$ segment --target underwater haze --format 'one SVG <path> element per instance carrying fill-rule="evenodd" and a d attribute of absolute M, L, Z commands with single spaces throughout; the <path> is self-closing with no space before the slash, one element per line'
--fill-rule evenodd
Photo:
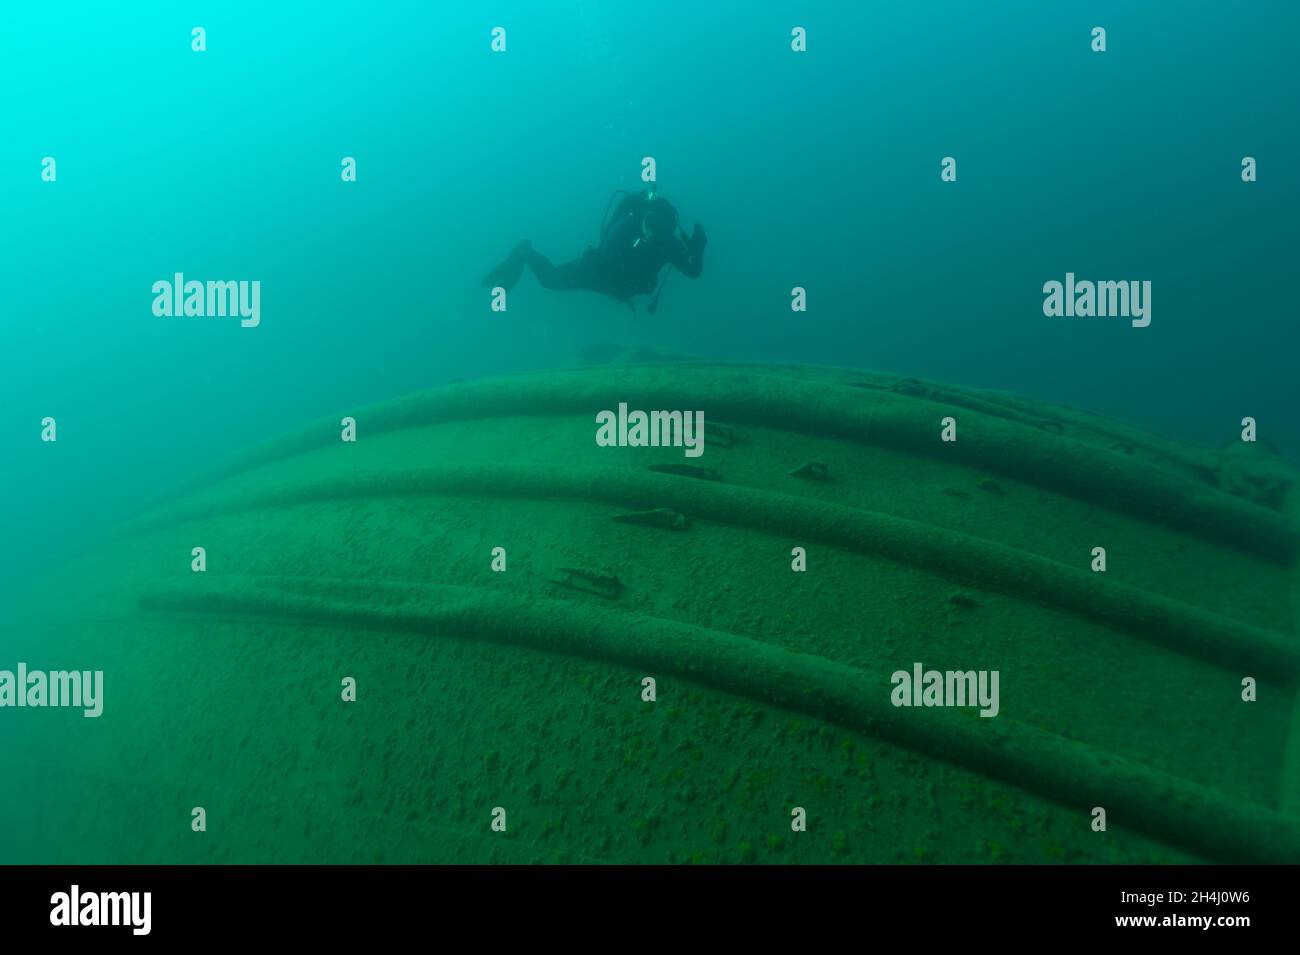
<path fill-rule="evenodd" d="M 835 605 L 867 582 L 955 616 L 923 619 L 899 609 L 888 669 L 945 663 L 908 650 L 904 633 L 959 633 L 964 608 L 1003 616 L 954 640 L 971 667 L 1004 670 L 1003 693 L 1052 700 L 1051 677 L 1019 656 L 1012 634 L 1059 632 L 1060 622 L 1016 604 L 1009 570 L 971 597 L 956 581 L 946 557 L 968 545 L 943 537 L 922 569 L 846 562 L 826 590 L 763 605 L 779 578 L 720 570 L 706 600 L 672 588 L 674 513 L 771 513 L 753 536 L 704 538 L 721 551 L 761 539 L 788 578 L 794 509 L 632 481 L 612 494 L 658 537 L 561 543 L 588 511 L 560 509 L 567 463 L 589 463 L 600 395 L 705 396 L 739 429 L 729 478 L 768 494 L 806 463 L 808 507 L 858 505 L 1067 564 L 1098 527 L 1141 548 L 1160 573 L 1126 583 L 1155 597 L 1096 617 L 1067 574 L 1034 593 L 1104 644 L 1139 617 L 1159 636 L 1128 687 L 1228 687 L 1222 720 L 1253 761 L 1217 799 L 1245 814 L 1228 832 L 1255 833 L 1254 807 L 1294 813 L 1277 788 L 1294 765 L 1285 704 L 1260 704 L 1262 730 L 1239 713 L 1240 668 L 1215 669 L 1239 650 L 1288 695 L 1296 684 L 1292 500 L 1283 481 L 1236 509 L 1228 478 L 1213 477 L 1213 501 L 1187 490 L 1256 421 L 1259 457 L 1282 469 L 1300 455 L 1295 225 L 1300 215 L 1298 5 L 1264 0 L 1242 15 L 1219 3 L 545 2 L 479 3 L 14 5 L 0 30 L 0 198 L 5 226 L 0 445 L 4 451 L 0 666 L 108 667 L 104 720 L 0 709 L 20 769 L 6 788 L 23 826 L 0 837 L 0 861 L 1185 861 L 1238 855 L 1151 821 L 1129 847 L 1094 856 L 1055 814 L 1061 786 L 1033 795 L 1044 825 L 1014 846 L 973 824 L 893 849 L 841 836 L 815 850 L 793 848 L 780 760 L 807 749 L 856 765 L 864 716 L 778 712 L 784 689 L 734 687 L 729 642 L 699 665 L 691 739 L 761 732 L 767 769 L 729 768 L 720 750 L 655 773 L 684 813 L 722 793 L 745 794 L 747 819 L 781 806 L 777 838 L 709 821 L 710 846 L 653 842 L 664 812 L 639 809 L 636 835 L 565 836 L 582 810 L 550 812 L 544 836 L 517 836 L 534 849 L 499 856 L 462 837 L 480 804 L 430 778 L 378 793 L 360 783 L 436 751 L 450 777 L 509 779 L 515 805 L 540 805 L 571 784 L 558 728 L 537 757 L 480 739 L 448 749 L 403 710 L 385 710 L 383 725 L 410 729 L 376 767 L 344 759 L 313 789 L 309 755 L 250 741 L 276 718 L 328 721 L 354 639 L 366 636 L 371 691 L 383 674 L 432 674 L 407 624 L 423 614 L 454 630 L 453 598 L 397 586 L 479 587 L 438 563 L 449 554 L 482 561 L 511 528 L 538 532 L 515 560 L 547 564 L 515 600 L 557 594 L 553 567 L 658 566 L 659 587 L 638 591 L 635 571 L 581 576 L 572 633 L 598 632 L 621 611 L 664 622 L 655 647 L 696 645 L 673 626 L 733 634 L 832 663 L 805 679 L 827 687 L 845 667 L 867 667 Z M 698 278 L 670 272 L 657 303 L 543 288 L 527 268 L 500 311 L 482 278 L 523 240 L 558 265 L 597 245 L 612 196 L 641 189 L 650 156 L 657 193 L 708 234 Z M 1090 458 L 1025 452 L 1028 477 L 1001 470 L 994 453 L 957 463 L 919 463 L 906 408 L 869 419 L 889 450 L 854 458 L 852 395 L 876 390 L 988 412 L 1001 423 L 1072 408 L 1043 440 L 1105 418 L 1097 489 L 1078 491 Z M 243 575 L 313 576 L 311 546 L 339 561 L 320 575 L 378 589 L 330 596 L 299 582 L 273 599 L 276 620 L 299 614 L 285 641 L 230 631 L 215 599 L 140 583 L 158 553 L 137 528 L 164 535 L 187 576 L 197 520 Z M 435 513 L 362 481 L 319 512 L 267 489 L 349 479 L 329 448 L 284 435 L 356 415 L 368 469 L 488 467 L 436 482 L 435 495 L 505 482 L 483 508 Z M 607 663 L 588 671 L 535 662 L 503 627 L 483 638 L 510 645 L 514 686 L 555 676 L 580 681 L 595 725 L 615 667 L 642 665 L 597 640 L 562 645 L 561 658 Z M 185 279 L 261 283 L 258 319 L 157 314 L 155 284 Z M 1150 321 L 1045 313 L 1046 284 L 1077 281 L 1137 283 Z M 216 848 L 188 849 L 191 759 L 240 780 L 209 800 L 215 818 L 249 808 L 249 830 Z M 266 821 L 315 800 L 370 821 L 365 852 Z M 1163 731 L 1183 735 L 1151 769 L 1218 786 L 1209 755 L 1151 703 L 1155 728 L 1128 756 L 1162 752 Z M 86 621 L 72 637 L 42 616 L 82 587 L 105 598 L 85 620 L 188 613 L 184 635 L 151 618 L 110 639 Z M 184 756 L 166 751 L 194 700 L 249 700 L 238 719 Z M 1010 720 L 1115 752 L 1129 745 L 1086 713 L 1029 713 L 1003 701 Z M 596 778 L 675 745 L 631 730 L 572 773 Z M 972 754 L 950 791 L 986 794 L 942 806 L 948 819 L 1004 806 L 971 779 L 1021 783 Z M 108 818 L 81 846 L 49 836 L 93 779 Z M 260 695 L 199 677 L 217 656 L 285 677 Z M 440 650 L 438 673 L 495 688 L 493 660 Z M 237 787 L 287 760 L 284 788 L 249 807 Z M 534 506 L 492 463 L 550 474 Z M 405 847 L 401 826 L 436 805 L 427 855 Z M 139 813 L 162 814 L 174 796 L 180 835 L 140 834 Z M 909 762 L 864 814 L 902 807 Z M 448 384 L 465 396 L 455 412 L 407 398 Z M 1154 432 L 1141 476 L 1114 461 Z M 794 438 L 762 416 L 771 403 L 806 425 Z M 448 723 L 476 698 L 464 689 L 440 696 Z M 739 457 L 746 444 L 771 458 L 776 484 Z M 476 381 L 521 373 L 537 386 L 480 390 Z M 326 696 L 301 713 L 287 702 L 314 680 Z M 1194 663 L 1168 645 L 1203 625 Z M 234 582 L 227 598 L 248 613 L 257 586 Z M 148 633 L 187 658 L 131 650 Z M 482 428 L 446 424 L 467 407 L 485 409 Z M 888 743 L 938 759 L 905 728 Z M 1178 558 L 1220 567 L 1220 577 L 1160 564 Z M 1053 743 L 1032 751 L 1067 765 L 1077 757 Z M 803 766 L 799 779 L 838 778 L 828 764 Z M 1031 540 L 1033 522 L 1079 539 Z M 815 527 L 843 526 L 839 513 L 807 512 Z M 293 555 L 273 568 L 253 565 L 281 546 Z M 859 390 L 820 404 L 830 382 Z M 270 511 L 231 516 L 240 497 Z M 1164 601 L 1235 622 L 1220 627 Z M 140 728 L 178 721 L 146 744 Z M 158 787 L 129 793 L 137 769 Z M 730 692 L 762 703 L 727 711 Z M 218 489 L 186 510 L 194 485 Z M 813 366 L 779 379 L 763 367 Z M 156 683 L 162 698 L 122 700 Z M 363 414 L 383 407 L 384 435 Z M 606 378 L 565 377 L 596 364 Z M 313 625 L 328 649 L 311 658 Z"/>
<path fill-rule="evenodd" d="M 1214 447 L 1236 436 L 1242 416 L 1256 416 L 1271 442 L 1293 454 L 1300 445 L 1297 305 L 1288 281 L 1300 196 L 1294 113 L 1300 90 L 1289 43 L 1300 22 L 1295 4 L 1262 2 L 1241 18 L 1212 3 L 1097 4 L 1067 8 L 1035 3 L 552 3 L 323 5 L 193 4 L 29 6 L 9 11 L 3 33 L 5 146 L 0 159 L 8 242 L 0 269 L 7 291 L 2 440 L 11 461 L 5 563 L 25 567 L 115 515 L 141 505 L 197 466 L 314 417 L 458 378 L 570 364 L 589 343 L 647 344 L 693 357 L 846 365 L 1011 391 L 1091 409 Z M 594 243 L 611 190 L 639 189 L 642 157 L 655 157 L 659 190 L 710 234 L 703 275 L 694 282 L 673 275 L 653 317 L 590 293 L 548 294 L 526 274 L 506 313 L 493 312 L 478 279 L 523 237 L 558 262 Z M 155 318 L 151 283 L 180 271 L 198 278 L 261 280 L 263 324 Z M 1044 318 L 1042 284 L 1070 272 L 1099 279 L 1152 281 L 1153 323 Z M 33 438 L 44 415 L 58 417 L 66 439 L 53 454 Z M 791 55 L 791 25 L 808 29 L 808 52 Z M 342 187 L 340 157 L 356 157 L 357 182 Z M 1259 181 L 1242 184 L 1240 160 L 1258 157 Z M 492 55 L 490 29 L 508 27 L 507 52 Z M 1106 53 L 1091 52 L 1090 28 L 1107 25 Z M 58 159 L 57 185 L 41 181 L 42 157 Z M 207 28 L 207 53 L 190 51 L 192 26 Z M 790 312 L 792 287 L 808 289 L 808 311 Z M 941 182 L 940 159 L 957 159 L 958 181 Z"/>

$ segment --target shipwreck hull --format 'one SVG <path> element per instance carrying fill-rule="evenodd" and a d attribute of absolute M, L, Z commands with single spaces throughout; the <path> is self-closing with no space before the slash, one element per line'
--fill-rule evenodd
<path fill-rule="evenodd" d="M 1107 419 L 1004 395 L 838 369 L 666 363 L 580 369 L 459 384 L 345 414 L 356 418 L 357 442 L 342 442 L 337 417 L 250 450 L 142 515 L 34 597 L 22 627 L 63 660 L 105 659 L 107 711 L 90 733 L 67 722 L 13 744 L 41 792 L 42 839 L 17 846 L 29 861 L 1175 862 L 1300 860 L 1296 505 L 1292 470 L 1271 459 L 1204 452 Z M 624 402 L 633 408 L 704 411 L 706 449 L 597 447 L 595 414 Z M 982 719 L 973 708 L 893 706 L 891 674 L 925 668 L 1000 672 L 999 715 Z M 209 832 L 190 832 L 190 806 L 207 809 Z M 357 702 L 340 701 L 340 679 L 357 678 Z M 207 572 L 190 570 L 194 546 L 207 549 Z M 75 805 L 86 791 L 98 794 L 92 819 Z M 793 808 L 807 810 L 807 832 L 791 831 Z M 945 417 L 956 419 L 957 441 L 939 440 Z M 507 810 L 506 832 L 491 831 L 494 807 Z M 1093 547 L 1106 548 L 1106 572 L 1092 571 Z M 1107 831 L 1093 831 L 1093 807 L 1106 808 Z M 1242 701 L 1243 678 L 1257 680 L 1257 700 Z M 806 550 L 807 571 L 791 570 L 794 547 Z M 656 679 L 657 700 L 642 700 L 643 678 Z"/>

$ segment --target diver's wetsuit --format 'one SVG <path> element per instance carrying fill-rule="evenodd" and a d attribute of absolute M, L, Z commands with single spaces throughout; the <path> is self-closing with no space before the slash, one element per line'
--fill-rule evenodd
<path fill-rule="evenodd" d="M 578 260 L 556 265 L 526 242 L 520 243 L 507 259 L 483 280 L 483 286 L 513 288 L 526 262 L 544 288 L 556 290 L 593 290 L 627 303 L 637 294 L 654 294 L 663 265 L 670 264 L 689 277 L 698 277 L 702 267 L 702 254 L 707 238 L 698 223 L 691 237 L 686 239 L 675 225 L 676 213 L 665 199 L 651 198 L 643 193 L 624 197 L 605 227 L 599 247 L 589 247 Z M 662 235 L 648 234 L 642 225 L 648 212 L 662 214 L 665 209 L 672 214 L 674 226 Z"/>

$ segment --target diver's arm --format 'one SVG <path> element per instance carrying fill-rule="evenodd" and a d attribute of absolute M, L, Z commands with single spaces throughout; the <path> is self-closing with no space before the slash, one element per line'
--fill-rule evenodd
<path fill-rule="evenodd" d="M 690 238 L 686 241 L 676 238 L 673 253 L 670 259 L 671 264 L 688 277 L 695 278 L 701 274 L 702 268 L 702 253 L 707 242 L 707 238 L 701 226 L 697 223 Z"/>

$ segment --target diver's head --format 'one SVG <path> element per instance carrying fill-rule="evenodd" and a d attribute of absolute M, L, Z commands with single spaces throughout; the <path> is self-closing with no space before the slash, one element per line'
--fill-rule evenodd
<path fill-rule="evenodd" d="M 642 238 L 646 240 L 663 241 L 671 238 L 679 220 L 675 208 L 665 200 L 652 197 L 649 208 L 642 218 Z"/>

